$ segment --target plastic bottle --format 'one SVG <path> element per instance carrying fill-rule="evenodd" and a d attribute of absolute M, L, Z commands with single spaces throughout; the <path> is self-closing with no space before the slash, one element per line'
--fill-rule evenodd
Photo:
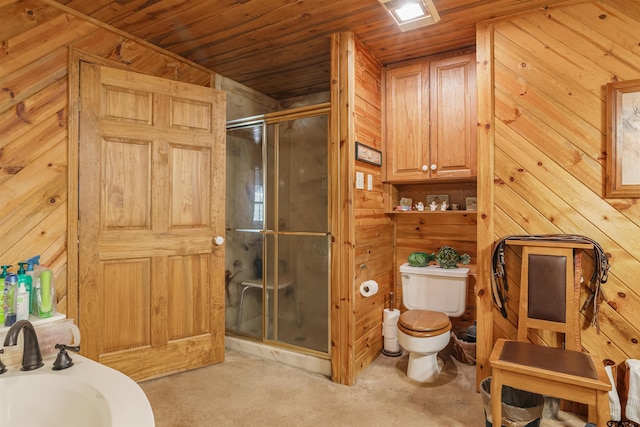
<path fill-rule="evenodd" d="M 55 354 L 59 352 L 55 347 L 56 344 L 61 344 L 77 346 L 80 345 L 81 337 L 80 330 L 74 323 L 73 319 L 66 318 L 34 326 L 37 335 L 40 348 L 43 356 L 51 354 Z"/>
<path fill-rule="evenodd" d="M 16 305 L 16 321 L 29 319 L 29 315 L 30 301 L 29 294 L 26 287 L 26 283 L 24 281 L 20 282 L 19 280 L 18 285 L 18 289 Z"/>
<path fill-rule="evenodd" d="M 37 311 L 36 315 L 41 318 L 48 318 L 56 313 L 55 287 L 53 281 L 53 274 L 52 270 L 43 266 L 39 266 L 36 270 L 34 278 L 36 280 L 38 288 L 39 289 L 36 295 L 36 307 Z"/>
<path fill-rule="evenodd" d="M 4 325 L 5 316 L 4 301 L 4 286 L 5 278 L 8 273 L 8 269 L 12 266 L 8 265 L 1 266 L 2 270 L 0 274 L 0 325 Z"/>
<path fill-rule="evenodd" d="M 20 292 L 19 287 L 20 289 L 20 284 L 24 283 L 27 295 L 27 314 L 30 310 L 30 302 L 32 290 L 32 276 L 27 274 L 26 269 L 29 263 L 27 262 L 18 262 L 19 268 L 17 273 L 18 277 L 18 292 Z"/>
<path fill-rule="evenodd" d="M 32 278 L 32 283 L 30 295 L 30 314 L 37 315 L 38 313 L 37 303 L 40 290 L 40 284 L 39 275 L 37 278 L 35 273 L 35 269 L 40 263 L 40 254 L 27 260 L 28 263 L 27 272 L 26 274 Z"/>
<path fill-rule="evenodd" d="M 12 326 L 16 322 L 17 312 L 17 304 L 18 282 L 18 276 L 13 273 L 8 273 L 5 278 L 4 287 L 4 305 L 5 319 L 4 326 Z"/>

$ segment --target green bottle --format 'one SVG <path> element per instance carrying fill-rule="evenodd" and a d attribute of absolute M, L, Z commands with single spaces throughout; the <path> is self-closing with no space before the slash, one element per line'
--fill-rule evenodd
<path fill-rule="evenodd" d="M 38 278 L 40 282 L 40 293 L 38 299 L 38 311 L 37 316 L 41 318 L 50 318 L 55 312 L 55 293 L 53 283 L 53 279 L 52 270 L 45 268 L 39 272 Z"/>
<path fill-rule="evenodd" d="M 40 282 L 39 277 L 36 277 L 35 272 L 35 267 L 39 267 L 40 261 L 39 263 L 40 255 L 37 255 L 27 260 L 28 264 L 27 270 L 26 274 L 30 276 L 32 283 L 30 295 L 30 314 L 38 316 L 38 298 L 40 294 Z"/>
<path fill-rule="evenodd" d="M 27 294 L 27 298 L 29 309 L 31 305 L 29 302 L 31 301 L 32 287 L 32 276 L 27 274 L 26 267 L 30 264 L 27 262 L 18 262 L 19 268 L 17 273 L 18 279 L 18 289 L 20 288 L 20 284 L 23 283 L 26 289 Z"/>
<path fill-rule="evenodd" d="M 12 273 L 8 273 L 5 278 L 4 287 L 4 303 L 5 319 L 4 326 L 11 326 L 17 321 L 17 305 L 18 283 L 18 278 L 16 274 Z"/>
<path fill-rule="evenodd" d="M 5 278 L 8 273 L 8 269 L 12 266 L 8 265 L 1 266 L 2 270 L 0 274 L 0 325 L 4 325 L 5 316 L 4 299 L 5 296 L 4 287 Z"/>

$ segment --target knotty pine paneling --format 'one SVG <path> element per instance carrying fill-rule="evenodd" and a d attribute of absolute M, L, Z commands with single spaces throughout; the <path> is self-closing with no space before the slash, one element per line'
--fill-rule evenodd
<path fill-rule="evenodd" d="M 476 241 L 476 233 L 477 227 L 476 212 L 459 211 L 435 212 L 401 212 L 393 214 L 395 221 L 395 242 L 396 246 L 395 263 L 395 283 L 399 308 L 402 301 L 402 285 L 399 267 L 406 262 L 409 255 L 413 252 L 437 253 L 440 247 L 445 245 L 453 247 L 461 254 L 466 253 L 471 256 L 471 266 L 474 271 L 477 262 Z M 467 306 L 465 312 L 461 317 L 451 319 L 455 329 L 471 326 L 475 318 L 476 311 L 475 304 L 475 277 L 470 277 L 467 290 Z M 405 310 L 403 304 L 401 310 Z"/>
<path fill-rule="evenodd" d="M 548 0 L 491 0 L 477 1 L 439 0 L 435 2 L 441 19 L 437 24 L 406 32 L 401 31 L 387 12 L 378 2 L 370 0 L 334 0 L 330 1 L 250 0 L 235 1 L 209 0 L 156 0 L 152 1 L 94 0 L 56 0 L 60 3 L 213 70 L 278 100 L 329 90 L 330 81 L 330 55 L 329 34 L 350 31 L 383 66 L 472 46 L 475 42 L 475 24 L 482 20 L 538 9 L 548 4 Z"/>
<path fill-rule="evenodd" d="M 382 168 L 357 161 L 354 170 L 365 174 L 365 190 L 354 189 L 355 237 L 354 249 L 355 255 L 355 279 L 353 283 L 355 311 L 354 320 L 355 324 L 354 347 L 353 357 L 355 377 L 361 372 L 376 358 L 383 347 L 382 328 L 383 312 L 389 292 L 393 290 L 393 266 L 390 262 L 393 258 L 393 230 L 391 218 L 385 212 L 386 197 L 382 183 Z M 366 50 L 360 43 L 356 42 L 354 55 L 355 93 L 354 118 L 355 139 L 382 152 L 382 113 L 381 109 L 382 97 L 382 77 L 381 66 Z M 360 294 L 359 289 L 361 282 L 372 279 L 379 283 L 379 289 L 376 295 L 366 298 Z M 373 177 L 373 188 L 370 192 L 366 188 L 367 174 Z"/>
<path fill-rule="evenodd" d="M 492 78 L 489 90 L 479 92 L 479 102 L 484 110 L 492 108 L 493 128 L 480 138 L 492 165 L 483 171 L 494 170 L 494 176 L 479 176 L 479 180 L 490 180 L 494 185 L 479 193 L 480 213 L 490 220 L 494 229 L 494 239 L 515 234 L 578 234 L 596 239 L 608 254 L 611 266 L 607 283 L 603 285 L 599 319 L 600 331 L 590 325 L 593 313 L 589 308 L 582 313 L 581 341 L 587 351 L 620 364 L 627 358 L 637 358 L 640 353 L 640 282 L 636 279 L 640 274 L 640 203 L 635 199 L 604 199 L 606 83 L 640 78 L 640 48 L 637 29 L 640 25 L 640 10 L 636 2 L 621 0 L 590 1 L 569 3 L 480 26 L 477 38 L 485 43 L 477 51 L 494 55 L 477 59 L 486 62 L 485 83 Z M 514 302 L 518 297 L 519 263 L 517 257 L 510 257 L 516 266 L 507 266 L 511 284 L 508 320 L 496 313 L 479 312 L 478 317 L 493 319 L 493 336 L 481 336 L 479 340 L 490 340 L 502 336 L 513 337 L 517 321 Z M 479 380 L 491 374 L 486 363 L 486 348 L 478 347 Z M 478 242 L 480 262 L 490 263 L 486 256 L 494 241 L 485 238 Z M 591 275 L 594 260 L 586 253 L 583 269 L 586 279 Z M 490 286 L 490 276 L 479 277 L 482 290 Z"/>
<path fill-rule="evenodd" d="M 0 207 L 0 258 L 1 264 L 14 264 L 36 254 L 42 254 L 41 262 L 53 268 L 59 311 L 69 313 L 68 298 L 67 245 L 68 137 L 68 93 L 69 47 L 97 56 L 134 71 L 205 86 L 213 82 L 213 73 L 175 57 L 125 35 L 82 18 L 66 13 L 56 6 L 40 0 L 17 0 L 0 2 L 0 54 L 2 58 L 0 65 L 0 192 L 3 201 Z"/>
<path fill-rule="evenodd" d="M 394 185 L 390 186 L 391 210 L 402 197 L 411 198 L 415 204 L 421 201 L 426 205 L 427 195 L 441 194 L 449 196 L 450 203 L 456 203 L 460 205 L 460 211 L 434 212 L 427 211 L 420 213 L 415 211 L 410 213 L 394 213 L 395 223 L 395 282 L 397 306 L 401 306 L 402 296 L 402 286 L 399 268 L 407 259 L 410 254 L 417 251 L 435 253 L 444 245 L 452 246 L 461 254 L 466 253 L 471 255 L 471 266 L 477 264 L 477 227 L 476 212 L 464 210 L 466 206 L 466 197 L 472 197 L 477 196 L 476 182 L 436 182 L 431 183 Z M 469 278 L 467 293 L 467 307 L 464 314 L 459 318 L 451 320 L 455 330 L 467 327 L 472 324 L 476 317 L 475 282 L 475 275 Z M 474 266 L 471 272 L 475 272 Z"/>

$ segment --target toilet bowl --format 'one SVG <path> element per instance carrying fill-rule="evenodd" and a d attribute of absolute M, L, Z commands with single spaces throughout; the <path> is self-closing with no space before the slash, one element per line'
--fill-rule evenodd
<path fill-rule="evenodd" d="M 441 371 L 437 356 L 437 353 L 445 348 L 450 340 L 451 323 L 449 317 L 442 312 L 414 309 L 402 314 L 398 322 L 398 343 L 409 352 L 409 361 L 407 375 L 411 379 L 421 382 L 432 382 L 436 380 Z"/>
<path fill-rule="evenodd" d="M 410 379 L 421 382 L 434 382 L 442 370 L 438 360 L 437 353 L 446 347 L 450 340 L 450 332 L 452 327 L 450 317 L 457 317 L 464 313 L 466 306 L 466 293 L 468 272 L 468 268 L 448 269 L 442 269 L 436 266 L 422 267 L 413 267 L 403 263 L 400 269 L 402 275 L 403 303 L 408 310 L 402 313 L 398 321 L 398 342 L 402 348 L 409 352 L 409 361 L 407 371 L 407 375 Z"/>

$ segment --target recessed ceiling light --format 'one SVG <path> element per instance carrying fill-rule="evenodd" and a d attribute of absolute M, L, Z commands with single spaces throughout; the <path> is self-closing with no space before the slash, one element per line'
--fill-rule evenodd
<path fill-rule="evenodd" d="M 432 0 L 378 0 L 386 8 L 398 25 L 401 31 L 405 31 L 433 24 L 441 20 Z"/>
<path fill-rule="evenodd" d="M 420 3 L 409 3 L 401 6 L 395 10 L 395 12 L 402 23 L 419 18 L 423 17 L 427 14 L 424 9 Z"/>

